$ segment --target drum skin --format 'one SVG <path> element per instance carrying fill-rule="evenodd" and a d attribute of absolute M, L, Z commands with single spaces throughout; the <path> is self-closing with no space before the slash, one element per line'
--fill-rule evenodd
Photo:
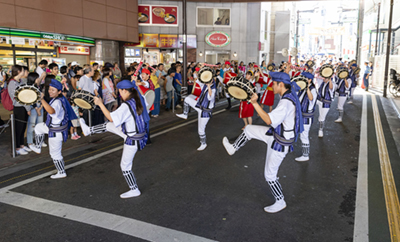
<path fill-rule="evenodd" d="M 78 90 L 74 92 L 74 93 L 71 97 L 71 98 L 75 104 L 81 108 L 89 110 L 90 109 L 92 109 L 93 110 L 95 106 L 94 101 L 94 96 L 90 93 L 86 91 L 82 90 Z"/>
<path fill-rule="evenodd" d="M 297 84 L 300 88 L 302 90 L 308 86 L 308 83 L 307 78 L 303 77 L 305 76 L 300 76 L 295 78 L 294 78 L 290 81 L 293 81 L 297 83 Z"/>
<path fill-rule="evenodd" d="M 345 69 L 341 69 L 338 73 L 338 77 L 341 79 L 345 79 L 349 76 L 349 72 Z"/>
<path fill-rule="evenodd" d="M 203 67 L 199 72 L 199 81 L 201 81 L 203 83 L 209 83 L 211 80 L 212 82 L 213 74 L 214 73 L 212 68 L 208 67 Z"/>
<path fill-rule="evenodd" d="M 90 109 L 92 109 L 92 105 L 89 104 L 86 100 L 79 98 L 75 98 L 74 101 L 75 104 L 81 108 L 89 110 Z"/>
<path fill-rule="evenodd" d="M 155 92 L 149 88 L 147 88 L 144 86 L 138 86 L 143 96 L 146 100 L 148 106 L 146 107 L 148 111 L 150 109 L 154 103 L 155 97 Z"/>
<path fill-rule="evenodd" d="M 200 96 L 202 91 L 200 85 L 198 83 L 194 83 L 192 90 L 192 94 L 198 97 Z"/>
<path fill-rule="evenodd" d="M 31 105 L 35 103 L 40 99 L 40 95 L 41 95 L 39 90 L 37 87 L 24 84 L 17 87 L 14 94 L 15 100 L 19 103 L 23 105 Z"/>
<path fill-rule="evenodd" d="M 250 100 L 252 95 L 257 92 L 253 84 L 242 76 L 237 76 L 232 78 L 227 82 L 225 89 L 226 87 L 226 90 L 230 96 L 241 101 L 246 101 Z"/>
<path fill-rule="evenodd" d="M 320 75 L 325 78 L 328 78 L 332 76 L 334 72 L 333 67 L 331 65 L 327 64 L 322 66 L 321 65 L 320 71 Z"/>

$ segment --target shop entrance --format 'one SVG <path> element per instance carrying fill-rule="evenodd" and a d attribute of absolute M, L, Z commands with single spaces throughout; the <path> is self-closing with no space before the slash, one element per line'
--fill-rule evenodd
<path fill-rule="evenodd" d="M 206 62 L 210 64 L 214 64 L 219 63 L 217 62 L 223 63 L 226 61 L 230 61 L 230 56 L 231 56 L 229 51 L 219 52 L 221 51 L 205 51 L 205 58 Z"/>
<path fill-rule="evenodd" d="M 4 70 L 6 71 L 11 68 L 11 66 L 16 64 L 28 67 L 30 71 L 34 71 L 37 66 L 38 61 L 43 59 L 47 59 L 53 57 L 54 52 L 54 48 L 50 49 L 26 48 L 14 47 L 16 46 L 10 47 L 0 47 L 0 65 L 2 65 Z"/>

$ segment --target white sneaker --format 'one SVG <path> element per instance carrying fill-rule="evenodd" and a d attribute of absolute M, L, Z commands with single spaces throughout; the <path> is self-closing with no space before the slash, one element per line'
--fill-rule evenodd
<path fill-rule="evenodd" d="M 318 137 L 323 137 L 323 130 L 319 130 L 318 135 Z"/>
<path fill-rule="evenodd" d="M 29 152 L 33 151 L 27 146 L 23 146 L 25 147 L 21 148 L 28 152 Z"/>
<path fill-rule="evenodd" d="M 199 151 L 203 151 L 207 146 L 207 144 L 201 144 L 201 146 L 196 150 Z"/>
<path fill-rule="evenodd" d="M 18 149 L 20 150 L 16 150 L 17 155 L 26 155 L 29 153 L 22 148 Z"/>
<path fill-rule="evenodd" d="M 222 142 L 226 150 L 229 155 L 233 155 L 236 151 L 232 144 L 230 144 L 228 139 L 226 138 L 228 137 L 224 137 Z"/>
<path fill-rule="evenodd" d="M 350 100 L 351 101 L 346 102 L 349 104 L 352 104 L 354 102 Z"/>
<path fill-rule="evenodd" d="M 38 154 L 40 154 L 41 153 L 41 149 L 37 148 L 37 146 L 35 145 L 29 145 L 29 148 L 34 152 Z"/>
<path fill-rule="evenodd" d="M 79 119 L 81 128 L 83 133 L 85 136 L 89 136 L 90 134 L 90 127 L 86 125 L 85 120 L 82 118 Z"/>
<path fill-rule="evenodd" d="M 178 104 L 177 106 L 176 104 L 176 108 L 182 108 L 182 106 Z"/>
<path fill-rule="evenodd" d="M 307 157 L 305 156 L 301 156 L 294 159 L 299 162 L 308 161 L 309 159 L 308 155 Z"/>
<path fill-rule="evenodd" d="M 264 210 L 265 212 L 272 213 L 276 213 L 284 209 L 285 207 L 286 209 L 286 202 L 282 199 L 283 200 L 276 201 L 273 205 L 265 207 Z"/>
<path fill-rule="evenodd" d="M 42 144 L 42 147 L 47 147 L 48 146 L 44 141 Z"/>
<path fill-rule="evenodd" d="M 183 114 L 176 114 L 177 117 L 181 118 L 186 120 L 187 119 L 187 115 Z"/>
<path fill-rule="evenodd" d="M 338 119 L 333 122 L 339 123 L 342 122 L 342 118 L 339 117 Z"/>
<path fill-rule="evenodd" d="M 67 177 L 66 173 L 62 173 L 56 172 L 58 173 L 49 177 L 52 179 L 56 179 L 63 178 Z"/>
<path fill-rule="evenodd" d="M 133 189 L 135 190 L 131 190 L 120 195 L 120 197 L 124 199 L 126 198 L 137 197 L 141 195 L 141 193 L 139 189 Z"/>

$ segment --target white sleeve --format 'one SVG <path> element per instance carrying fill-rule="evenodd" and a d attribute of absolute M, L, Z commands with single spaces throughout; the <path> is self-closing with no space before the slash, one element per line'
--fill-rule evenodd
<path fill-rule="evenodd" d="M 147 81 L 143 81 L 141 82 L 145 84 L 143 85 L 147 88 L 151 88 L 150 87 L 149 81 L 152 81 L 150 79 Z"/>
<path fill-rule="evenodd" d="M 287 113 L 289 113 L 290 108 L 294 108 L 293 104 L 289 100 L 281 99 L 278 104 L 276 108 L 271 112 L 270 111 L 269 116 L 271 120 L 271 125 L 274 129 L 275 128 L 282 123 L 285 119 L 287 115 Z"/>
<path fill-rule="evenodd" d="M 110 113 L 112 119 L 115 126 L 118 127 L 124 123 L 130 118 L 132 117 L 131 111 L 130 110 L 127 103 L 122 103 L 120 107 L 116 110 Z"/>
<path fill-rule="evenodd" d="M 62 104 L 60 100 L 56 99 L 58 100 L 56 100 L 50 105 L 55 111 L 55 113 L 53 114 L 49 114 L 51 118 L 53 118 L 59 120 L 63 120 L 64 116 L 64 112 L 62 112 L 63 110 Z"/>

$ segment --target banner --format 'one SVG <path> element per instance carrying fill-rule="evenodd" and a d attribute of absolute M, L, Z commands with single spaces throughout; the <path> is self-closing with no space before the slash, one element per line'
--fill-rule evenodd
<path fill-rule="evenodd" d="M 178 46 L 178 36 L 176 35 L 168 35 L 160 34 L 160 48 L 177 48 Z"/>
<path fill-rule="evenodd" d="M 143 34 L 143 47 L 159 47 L 159 43 L 158 34 Z"/>
<path fill-rule="evenodd" d="M 61 45 L 59 48 L 59 53 L 62 54 L 69 54 L 86 55 L 90 55 L 90 47 L 84 46 L 75 46 Z"/>

